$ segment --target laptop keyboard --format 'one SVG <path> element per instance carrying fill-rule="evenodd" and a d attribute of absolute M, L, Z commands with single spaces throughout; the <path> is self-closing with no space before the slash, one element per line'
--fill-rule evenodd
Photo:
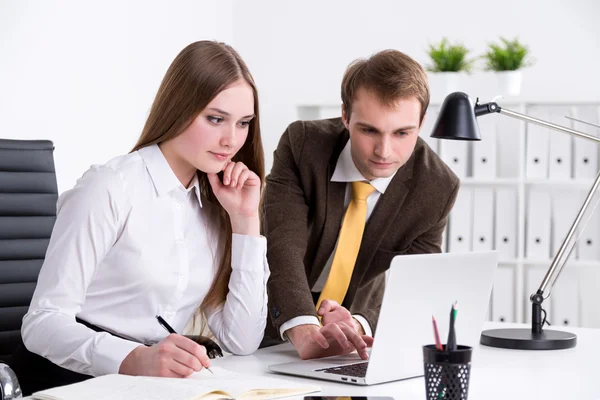
<path fill-rule="evenodd" d="M 316 371 L 335 374 L 339 375 L 343 375 L 357 377 L 366 377 L 366 373 L 368 364 L 368 360 L 367 362 L 363 362 L 355 364 L 346 365 L 338 367 L 331 367 L 323 369 L 315 370 Z"/>

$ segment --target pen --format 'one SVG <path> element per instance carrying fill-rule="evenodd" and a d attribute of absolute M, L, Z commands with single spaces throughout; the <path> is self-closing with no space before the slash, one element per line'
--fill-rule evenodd
<path fill-rule="evenodd" d="M 160 315 L 156 315 L 156 318 L 159 324 L 166 330 L 171 334 L 177 334 L 177 332 L 163 319 Z M 213 371 L 208 367 L 204 367 L 210 372 L 214 375 Z"/>

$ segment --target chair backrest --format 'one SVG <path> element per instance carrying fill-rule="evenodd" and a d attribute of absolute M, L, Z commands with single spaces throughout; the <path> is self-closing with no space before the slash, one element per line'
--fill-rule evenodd
<path fill-rule="evenodd" d="M 0 139 L 0 362 L 11 363 L 10 355 L 22 341 L 20 331 L 23 317 L 28 309 L 36 283 L 39 271 L 42 265 L 56 217 L 56 205 L 58 193 L 53 155 L 53 142 L 44 140 L 16 140 Z"/>

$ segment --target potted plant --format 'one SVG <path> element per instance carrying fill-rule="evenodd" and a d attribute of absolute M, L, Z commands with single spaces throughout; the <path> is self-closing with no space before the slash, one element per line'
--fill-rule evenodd
<path fill-rule="evenodd" d="M 488 50 L 483 56 L 486 63 L 486 70 L 495 72 L 498 79 L 498 89 L 501 94 L 506 94 L 515 96 L 519 95 L 522 82 L 522 68 L 532 65 L 533 63 L 529 56 L 529 49 L 525 46 L 516 38 L 513 41 L 500 37 L 500 43 L 492 43 L 488 44 Z"/>
<path fill-rule="evenodd" d="M 444 95 L 458 90 L 458 80 L 460 72 L 470 72 L 473 62 L 467 58 L 469 51 L 466 47 L 459 43 L 451 44 L 447 38 L 443 38 L 441 42 L 429 45 L 428 54 L 433 64 L 427 66 L 427 70 L 442 78 L 443 83 Z"/>

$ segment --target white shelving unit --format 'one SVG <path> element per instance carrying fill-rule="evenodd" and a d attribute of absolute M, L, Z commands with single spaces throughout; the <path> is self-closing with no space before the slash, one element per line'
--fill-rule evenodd
<path fill-rule="evenodd" d="M 600 145 L 559 132 L 531 125 L 505 115 L 489 115 L 478 118 L 482 137 L 482 142 L 441 141 L 429 137 L 441 103 L 431 103 L 420 135 L 461 178 L 461 189 L 444 237 L 444 250 L 450 252 L 491 248 L 500 250 L 500 261 L 490 308 L 490 320 L 510 322 L 529 322 L 531 311 L 529 296 L 537 290 L 559 246 L 571 225 L 600 168 Z M 600 301 L 596 295 L 600 290 L 600 211 L 593 214 L 550 296 L 543 305 L 552 324 L 600 328 Z M 499 102 L 499 106 L 599 136 L 600 129 L 563 118 L 567 115 L 597 124 L 600 122 L 600 103 L 518 102 Z M 308 119 L 340 117 L 340 105 L 306 105 L 298 107 L 298 119 Z"/>

